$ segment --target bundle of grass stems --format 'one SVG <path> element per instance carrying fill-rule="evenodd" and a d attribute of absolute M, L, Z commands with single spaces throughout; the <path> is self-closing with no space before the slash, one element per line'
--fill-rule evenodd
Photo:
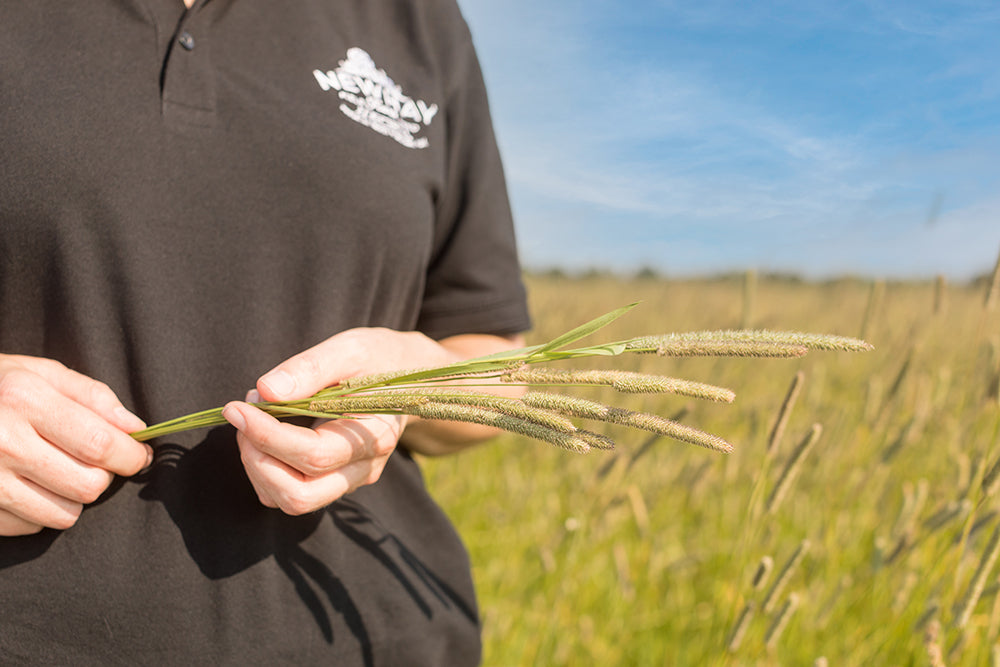
<path fill-rule="evenodd" d="M 301 400 L 254 403 L 258 408 L 278 418 L 303 416 L 327 419 L 356 418 L 376 414 L 403 414 L 425 418 L 477 423 L 547 442 L 574 452 L 614 448 L 613 441 L 601 434 L 578 427 L 574 420 L 592 420 L 635 428 L 721 452 L 732 452 L 732 445 L 720 437 L 654 414 L 637 412 L 551 391 L 553 387 L 606 385 L 626 394 L 670 393 L 718 402 L 732 402 L 736 394 L 727 388 L 672 377 L 619 370 L 581 370 L 538 368 L 541 364 L 574 359 L 616 356 L 631 353 L 677 357 L 710 356 L 766 357 L 801 357 L 811 350 L 865 351 L 873 348 L 862 340 L 832 335 L 752 330 L 711 331 L 648 336 L 578 348 L 569 347 L 627 313 L 638 304 L 631 304 L 582 325 L 546 343 L 437 367 L 354 377 Z M 142 442 L 182 431 L 224 424 L 221 407 L 162 422 L 131 435 Z M 519 397 L 498 396 L 476 390 L 476 386 L 499 382 L 529 388 Z"/>

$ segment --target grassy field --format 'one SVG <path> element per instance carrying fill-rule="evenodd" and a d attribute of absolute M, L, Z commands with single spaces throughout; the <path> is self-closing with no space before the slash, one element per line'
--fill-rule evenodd
<path fill-rule="evenodd" d="M 877 346 L 871 353 L 812 352 L 804 359 L 667 359 L 650 356 L 616 358 L 616 366 L 729 386 L 738 393 L 734 405 L 701 403 L 675 397 L 595 396 L 620 406 L 654 412 L 723 436 L 737 446 L 731 456 L 607 426 L 619 449 L 579 455 L 510 436 L 451 458 L 426 461 L 427 482 L 461 531 L 470 550 L 484 619 L 487 665 L 722 665 L 737 664 L 840 665 L 990 665 L 1000 629 L 997 568 L 1000 475 L 989 473 L 1000 456 L 1000 308 L 985 309 L 986 286 L 848 281 L 819 284 L 754 277 L 707 281 L 595 278 L 533 277 L 529 284 L 536 324 L 531 340 L 538 343 L 616 307 L 640 299 L 639 308 L 585 342 L 610 341 L 639 335 L 747 326 L 860 336 Z M 783 438 L 771 444 L 770 434 L 789 387 L 802 374 Z M 818 440 L 795 455 L 816 424 L 822 425 Z M 784 493 L 771 500 L 778 481 L 790 466 Z"/>

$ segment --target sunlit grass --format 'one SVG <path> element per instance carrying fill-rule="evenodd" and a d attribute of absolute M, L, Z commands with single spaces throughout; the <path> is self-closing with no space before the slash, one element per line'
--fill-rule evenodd
<path fill-rule="evenodd" d="M 427 483 L 457 524 L 471 553 L 484 621 L 487 665 L 811 664 L 822 655 L 832 664 L 927 664 L 926 624 L 937 620 L 946 664 L 987 665 L 1000 628 L 1000 600 L 994 568 L 981 577 L 983 590 L 962 624 L 962 608 L 998 521 L 996 496 L 984 493 L 980 482 L 1000 454 L 1000 312 L 984 310 L 984 289 L 933 283 L 888 283 L 876 288 L 862 280 L 813 285 L 754 276 L 749 295 L 742 280 L 688 281 L 535 278 L 529 283 L 537 322 L 531 342 L 546 341 L 575 324 L 637 299 L 643 305 L 602 333 L 611 341 L 648 333 L 743 327 L 867 336 L 877 350 L 864 354 L 821 353 L 798 359 L 673 359 L 651 356 L 616 358 L 614 368 L 677 376 L 735 389 L 735 404 L 720 405 L 673 396 L 615 396 L 615 405 L 672 417 L 720 435 L 737 447 L 729 456 L 662 439 L 645 448 L 646 436 L 606 425 L 620 449 L 577 456 L 510 436 L 454 457 L 426 461 Z M 766 503 L 791 454 L 816 422 L 823 432 L 800 464 L 775 512 L 766 513 Z M 767 454 L 769 436 L 791 383 L 800 370 L 804 379 L 773 457 Z M 769 586 L 805 539 L 810 544 L 769 613 L 761 609 Z M 765 646 L 767 632 L 793 593 L 798 603 L 772 648 Z M 727 648 L 733 626 L 749 602 L 755 610 L 736 651 Z M 751 580 L 764 556 L 775 562 L 769 585 L 755 591 Z M 607 400 L 604 388 L 581 394 Z"/>

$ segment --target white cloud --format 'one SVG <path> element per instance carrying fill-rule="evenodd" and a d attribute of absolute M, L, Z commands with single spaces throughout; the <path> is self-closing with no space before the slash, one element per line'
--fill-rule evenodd
<path fill-rule="evenodd" d="M 852 271 L 886 275 L 947 273 L 963 277 L 982 270 L 1000 246 L 1000 203 L 990 197 L 1000 183 L 1000 139 L 954 131 L 902 150 L 894 144 L 900 118 L 873 115 L 853 128 L 849 123 L 831 124 L 775 106 L 770 100 L 712 76 L 712 68 L 694 63 L 624 62 L 603 57 L 615 49 L 596 40 L 589 8 L 608 9 L 606 2 L 542 3 L 463 0 L 486 72 L 526 260 L 532 265 L 584 266 L 588 263 L 621 268 L 660 262 L 668 269 L 695 272 L 752 266 L 823 274 Z M 681 10 L 683 21 L 724 22 L 730 3 L 700 3 L 697 16 Z M 842 11 L 838 5 L 821 6 L 783 19 L 807 26 Z M 926 226 L 927 209 L 940 192 L 945 195 L 938 225 Z M 744 30 L 766 21 L 769 4 L 739 19 Z M 958 60 L 937 69 L 957 77 L 966 76 Z M 972 63 L 972 76 L 990 86 L 980 64 Z M 929 125 L 909 132 L 936 132 L 942 128 Z"/>

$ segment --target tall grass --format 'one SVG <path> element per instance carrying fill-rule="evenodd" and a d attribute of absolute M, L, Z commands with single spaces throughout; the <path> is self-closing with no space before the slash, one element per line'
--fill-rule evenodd
<path fill-rule="evenodd" d="M 613 367 L 682 377 L 735 389 L 736 403 L 726 406 L 674 396 L 616 397 L 624 409 L 668 415 L 720 435 L 737 447 L 729 456 L 604 425 L 619 450 L 575 456 L 509 436 L 451 458 L 426 460 L 427 481 L 464 536 L 472 559 L 484 623 L 487 665 L 929 664 L 929 651 L 949 665 L 987 665 L 1000 635 L 1000 586 L 996 573 L 1000 440 L 1000 312 L 979 288 L 936 281 L 904 283 L 847 280 L 816 285 L 763 277 L 696 281 L 535 278 L 529 284 L 537 320 L 533 342 L 548 340 L 571 325 L 637 299 L 644 302 L 624 323 L 612 323 L 606 332 L 609 341 L 648 332 L 733 328 L 752 318 L 755 328 L 866 335 L 877 351 L 864 354 L 818 354 L 799 359 L 621 357 Z M 578 395 L 603 400 L 608 389 L 595 387 Z M 822 435 L 802 450 L 815 424 L 822 424 Z M 772 432 L 780 421 L 785 436 L 775 443 Z M 744 617 L 737 645 L 731 640 Z M 777 488 L 781 498 L 766 511 Z M 781 578 L 772 602 L 766 597 Z"/>

